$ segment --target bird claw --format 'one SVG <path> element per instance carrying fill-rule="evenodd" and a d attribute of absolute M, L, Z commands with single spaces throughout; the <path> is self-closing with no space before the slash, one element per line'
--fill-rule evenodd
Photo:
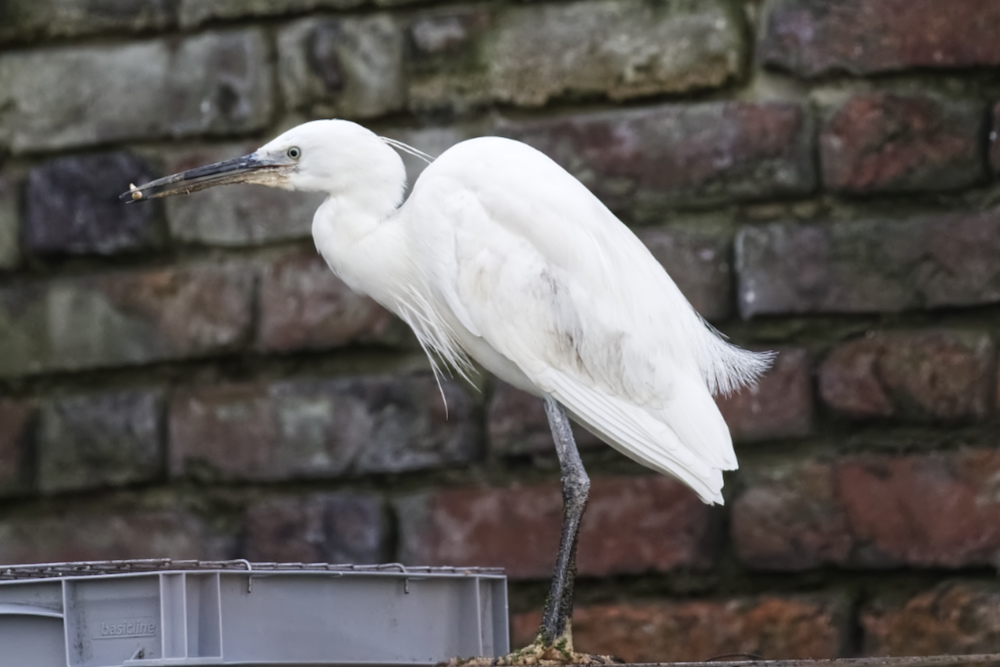
<path fill-rule="evenodd" d="M 620 664 L 626 662 L 619 657 L 581 653 L 572 650 L 572 645 L 558 640 L 553 644 L 546 644 L 537 639 L 532 644 L 503 656 L 495 658 L 481 657 L 462 659 L 457 658 L 440 663 L 434 667 L 516 667 L 537 666 L 542 667 L 562 665 L 586 665 L 590 666 Z"/>

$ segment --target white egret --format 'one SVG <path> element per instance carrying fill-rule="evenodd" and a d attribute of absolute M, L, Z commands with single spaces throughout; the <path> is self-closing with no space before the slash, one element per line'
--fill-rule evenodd
<path fill-rule="evenodd" d="M 507 662 L 547 660 L 574 662 L 596 659 L 573 651 L 570 621 L 578 530 L 590 484 L 572 437 L 567 414 L 629 458 L 688 484 L 707 503 L 722 503 L 723 471 L 738 467 L 729 432 L 711 393 L 728 392 L 755 380 L 768 367 L 770 355 L 745 351 L 726 342 L 701 319 L 651 253 L 589 190 L 549 158 L 521 142 L 492 137 L 472 139 L 451 147 L 425 169 L 404 203 L 405 169 L 395 148 L 409 149 L 346 120 L 305 122 L 247 156 L 194 169 L 148 183 L 121 195 L 128 201 L 188 193 L 216 185 L 241 182 L 328 194 L 315 215 L 312 230 L 317 248 L 335 274 L 354 290 L 368 295 L 406 321 L 427 353 L 437 375 L 441 361 L 464 375 L 472 372 L 471 359 L 508 383 L 543 398 L 562 472 L 564 519 L 551 591 L 535 643 L 506 657 Z"/>

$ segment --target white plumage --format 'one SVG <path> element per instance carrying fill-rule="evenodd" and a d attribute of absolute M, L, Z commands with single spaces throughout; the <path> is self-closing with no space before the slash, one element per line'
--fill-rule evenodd
<path fill-rule="evenodd" d="M 492 137 L 469 140 L 452 147 L 425 169 L 404 205 L 392 210 L 361 237 L 344 222 L 346 205 L 328 204 L 319 209 L 313 222 L 317 246 L 335 272 L 351 286 L 374 297 L 409 323 L 425 346 L 448 364 L 465 370 L 467 355 L 508 383 L 537 395 L 552 395 L 580 423 L 633 460 L 688 483 L 706 502 L 721 502 L 722 471 L 738 467 L 728 430 L 710 393 L 727 392 L 755 379 L 766 367 L 770 357 L 741 350 L 724 341 L 704 323 L 646 247 L 590 191 L 547 156 L 520 142 Z M 294 135 L 286 140 L 306 143 Z"/>
<path fill-rule="evenodd" d="M 405 170 L 396 149 L 419 152 L 346 121 L 316 121 L 293 128 L 250 155 L 159 179 L 121 195 L 127 201 L 186 193 L 223 183 L 248 182 L 328 194 L 312 221 L 315 244 L 333 271 L 351 287 L 375 299 L 410 324 L 440 378 L 439 360 L 467 377 L 475 361 L 508 383 L 544 398 L 562 473 L 564 517 L 552 586 L 537 638 L 531 646 L 503 658 L 507 663 L 594 662 L 591 657 L 573 652 L 570 618 L 577 537 L 590 485 L 570 431 L 567 413 L 619 451 L 646 466 L 684 481 L 707 502 L 722 502 L 723 471 L 738 467 L 728 430 L 711 393 L 727 392 L 752 381 L 768 367 L 770 355 L 747 352 L 727 343 L 699 317 L 667 274 L 638 239 L 578 181 L 542 153 L 518 142 L 497 138 L 474 139 L 454 146 L 427 167 L 404 204 Z"/>

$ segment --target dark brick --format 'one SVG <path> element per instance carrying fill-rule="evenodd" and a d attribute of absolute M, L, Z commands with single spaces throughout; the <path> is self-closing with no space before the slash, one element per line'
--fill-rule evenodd
<path fill-rule="evenodd" d="M 408 95 L 411 109 L 454 107 L 459 109 L 495 101 L 525 106 L 540 106 L 558 97 L 605 96 L 617 100 L 721 86 L 741 73 L 745 30 L 739 13 L 723 0 L 707 0 L 694 4 L 675 3 L 659 4 L 633 0 L 593 0 L 566 4 L 537 4 L 449 10 L 416 18 L 409 33 L 416 57 L 412 61 Z"/>
<path fill-rule="evenodd" d="M 993 582 L 943 582 L 932 589 L 905 600 L 893 599 L 878 599 L 861 610 L 860 620 L 863 631 L 863 651 L 865 655 L 889 656 L 914 655 L 957 655 L 983 653 L 993 653 L 1000 644 L 1000 591 Z"/>
<path fill-rule="evenodd" d="M 171 197 L 164 200 L 171 237 L 189 243 L 223 246 L 242 246 L 310 237 L 313 215 L 326 195 L 319 193 L 294 192 L 270 187 L 242 187 L 217 187 L 201 192 L 195 197 Z M 156 156 L 163 162 L 165 173 L 174 173 L 247 154 L 256 150 L 258 144 L 241 143 L 179 150 Z"/>
<path fill-rule="evenodd" d="M 258 346 L 266 350 L 285 351 L 334 347 L 351 343 L 396 342 L 403 338 L 405 331 L 402 324 L 373 300 L 354 292 L 335 276 L 321 257 L 311 250 L 308 254 L 299 252 L 282 256 L 264 266 L 260 282 Z"/>
<path fill-rule="evenodd" d="M 415 564 L 502 566 L 511 578 L 541 578 L 551 575 L 558 543 L 562 511 L 561 488 L 556 482 L 525 487 L 444 489 L 401 499 L 397 504 L 403 562 Z M 577 564 L 580 575 L 590 576 L 672 570 L 682 567 L 704 568 L 712 556 L 710 510 L 685 485 L 664 476 L 593 478 L 590 499 L 581 529 Z"/>
<path fill-rule="evenodd" d="M 126 390 L 51 400 L 42 406 L 37 447 L 39 489 L 46 493 L 73 491 L 154 481 L 163 474 L 163 448 L 161 437 L 163 430 L 163 402 L 161 392 L 150 390 Z"/>
<path fill-rule="evenodd" d="M 731 256 L 732 238 L 729 234 L 677 229 L 648 228 L 638 231 L 639 238 L 643 241 L 699 313 L 709 321 L 722 321 L 731 315 L 733 301 Z"/>
<path fill-rule="evenodd" d="M 771 2 L 757 54 L 764 63 L 788 69 L 800 75 L 810 77 L 837 71 L 860 75 L 913 68 L 959 68 L 1000 65 L 1000 5 L 990 0 L 955 0 L 943 11 L 938 0 L 843 0 L 833 3 L 822 0 L 778 0 Z"/>
<path fill-rule="evenodd" d="M 878 568 L 991 566 L 1000 555 L 1000 503 L 994 491 L 996 477 L 1000 472 L 1000 451 L 967 449 L 955 452 L 899 456 L 871 455 L 850 457 L 829 463 L 807 462 L 750 475 L 746 489 L 734 503 L 732 522 L 734 542 L 740 559 L 751 567 L 776 570 L 798 570 L 828 564 Z"/>
<path fill-rule="evenodd" d="M 30 487 L 29 472 L 27 462 L 28 448 L 31 444 L 29 440 L 34 411 L 32 404 L 26 401 L 0 400 L 0 497 L 25 493 Z"/>
<path fill-rule="evenodd" d="M 745 388 L 732 396 L 719 398 L 718 404 L 736 443 L 806 436 L 812 431 L 813 415 L 813 395 L 809 355 L 805 350 L 794 348 L 780 351 L 772 367 L 755 386 Z"/>
<path fill-rule="evenodd" d="M 945 99 L 926 96 L 906 96 L 879 92 L 854 97 L 835 110 L 821 130 L 819 141 L 824 185 L 831 190 L 853 193 L 896 192 L 917 192 L 960 189 L 974 184 L 986 178 L 980 143 L 985 130 L 982 104 L 974 100 Z"/>
<path fill-rule="evenodd" d="M 381 499 L 376 496 L 347 493 L 327 493 L 301 497 L 280 497 L 259 501 L 248 509 L 245 521 L 246 542 L 244 556 L 252 561 L 284 562 L 371 563 L 383 562 L 383 552 L 386 536 Z"/>
<path fill-rule="evenodd" d="M 267 36 L 259 29 L 201 33 L 195 36 L 106 45 L 67 46 L 58 48 L 7 51 L 0 54 L 0 146 L 7 145 L 16 153 L 55 150 L 136 139 L 149 140 L 207 135 L 227 135 L 263 129 L 272 118 L 272 74 Z"/>
<path fill-rule="evenodd" d="M 732 507 L 731 532 L 736 554 L 747 565 L 757 569 L 794 571 L 810 569 L 829 563 L 841 564 L 848 561 L 854 543 L 843 508 L 839 504 L 831 467 L 826 463 L 808 461 L 800 463 L 770 466 L 764 475 L 753 475 L 748 478 L 746 488 L 736 499 Z"/>
<path fill-rule="evenodd" d="M 720 655 L 753 654 L 770 660 L 793 659 L 828 659 L 842 656 L 848 639 L 848 604 L 844 598 L 831 596 L 764 596 L 759 598 L 741 598 L 705 601 L 620 603 L 576 607 L 573 616 L 573 636 L 576 650 L 603 655 L 615 655 L 630 663 L 664 663 L 708 660 Z M 513 646 L 521 646 L 533 640 L 540 621 L 540 612 L 513 615 L 512 620 Z"/>
<path fill-rule="evenodd" d="M 1000 208 L 980 212 L 951 214 L 897 221 L 870 221 L 800 225 L 781 223 L 744 227 L 737 233 L 736 250 L 739 304 L 742 315 L 829 312 L 851 313 L 892 312 L 916 309 L 989 304 L 1000 300 L 1000 219 Z"/>
<path fill-rule="evenodd" d="M 11 42 L 37 42 L 40 38 L 59 37 L 72 37 L 105 32 L 121 33 L 164 29 L 174 21 L 174 3 L 168 0 L 6 0 L 0 4 L 0 43 Z"/>
<path fill-rule="evenodd" d="M 60 515 L 0 519 L 0 563 L 15 564 L 142 558 L 166 558 L 215 560 L 232 558 L 234 546 L 229 538 L 211 533 L 200 519 L 182 511 L 164 510 L 122 510 L 87 513 L 76 509 Z"/>
<path fill-rule="evenodd" d="M 901 417 L 920 420 L 935 419 L 983 419 L 993 412 L 992 397 L 996 380 L 996 351 L 989 336 L 972 332 L 936 330 L 920 332 L 877 333 L 836 346 L 820 368 L 820 390 L 823 400 L 838 412 L 855 417 Z"/>
<path fill-rule="evenodd" d="M 286 26 L 278 34 L 279 71 L 284 103 L 288 108 L 302 110 L 314 117 L 368 118 L 401 111 L 405 108 L 407 99 L 404 66 L 405 39 L 401 25 L 389 15 L 377 14 L 363 17 L 348 17 L 333 19 L 305 19 Z"/>
<path fill-rule="evenodd" d="M 542 399 L 497 380 L 487 409 L 487 434 L 491 451 L 502 456 L 529 454 L 546 454 L 555 455 L 555 449 L 550 428 Z M 578 448 L 589 449 L 602 444 L 598 438 L 575 423 L 572 429 Z"/>
<path fill-rule="evenodd" d="M 281 480 L 295 478 L 318 478 L 365 473 L 394 473 L 466 463 L 478 457 L 479 436 L 472 418 L 472 405 L 466 393 L 453 384 L 444 384 L 448 402 L 447 416 L 433 378 L 372 376 L 351 378 L 290 380 L 285 382 L 197 387 L 183 390 L 175 396 L 170 409 L 170 468 L 173 475 L 249 480 Z"/>
<path fill-rule="evenodd" d="M 992 128 L 989 135 L 990 146 L 989 151 L 990 160 L 992 168 L 995 174 L 1000 174 L 1000 101 L 993 107 L 992 116 Z"/>
<path fill-rule="evenodd" d="M 156 245 L 158 237 L 153 206 L 122 206 L 117 196 L 132 183 L 142 183 L 153 179 L 153 173 L 145 161 L 127 153 L 118 152 L 97 155 L 64 157 L 49 161 L 31 171 L 28 177 L 25 214 L 21 235 L 26 248 L 36 253 L 109 254 L 121 251 L 143 249 Z"/>
<path fill-rule="evenodd" d="M 221 264 L 110 273 L 41 282 L 20 283 L 0 288 L 0 350 L 0 376 L 21 376 L 39 373 L 137 364 L 200 356 L 234 349 L 250 336 L 253 274 L 247 265 Z"/>
<path fill-rule="evenodd" d="M 497 131 L 535 146 L 564 166 L 614 210 L 625 210 L 640 218 L 662 220 L 662 207 L 681 204 L 749 200 L 807 193 L 815 187 L 815 175 L 811 155 L 813 138 L 808 118 L 800 106 L 782 103 L 715 102 L 690 105 L 670 105 L 638 109 L 583 113 L 540 120 L 501 124 Z"/>
<path fill-rule="evenodd" d="M 368 0 L 180 0 L 179 14 L 182 27 L 194 27 L 209 21 L 221 21 L 276 16 L 327 9 L 339 10 L 353 8 L 368 4 Z M 404 4 L 416 0 L 374 0 L 374 4 L 391 6 Z"/>
<path fill-rule="evenodd" d="M 19 224 L 20 197 L 21 184 L 17 178 L 10 174 L 0 174 L 0 270 L 15 268 L 20 263 Z"/>

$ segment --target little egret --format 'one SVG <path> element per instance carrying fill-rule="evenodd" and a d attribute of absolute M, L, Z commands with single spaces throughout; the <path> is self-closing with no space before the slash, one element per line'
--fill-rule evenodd
<path fill-rule="evenodd" d="M 601 661 L 573 651 L 570 625 L 578 529 L 591 485 L 573 440 L 568 415 L 634 461 L 687 483 L 707 503 L 722 503 L 723 471 L 738 467 L 729 431 L 712 397 L 752 382 L 768 367 L 770 355 L 745 351 L 726 342 L 703 321 L 650 252 L 587 188 L 545 155 L 520 142 L 489 136 L 456 144 L 427 166 L 404 203 L 406 172 L 396 149 L 415 150 L 345 120 L 320 120 L 293 128 L 249 155 L 172 175 L 132 189 L 121 196 L 126 201 L 189 193 L 220 184 L 249 183 L 328 194 L 313 218 L 312 231 L 316 246 L 334 273 L 353 289 L 368 295 L 406 321 L 427 353 L 437 378 L 442 362 L 467 378 L 473 360 L 509 384 L 543 398 L 561 469 L 564 506 L 561 538 L 551 590 L 535 642 L 501 660 L 510 663 Z"/>

